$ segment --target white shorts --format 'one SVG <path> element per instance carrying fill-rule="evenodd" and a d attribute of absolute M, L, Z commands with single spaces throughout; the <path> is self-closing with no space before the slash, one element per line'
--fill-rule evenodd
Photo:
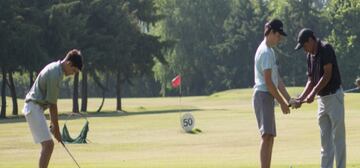
<path fill-rule="evenodd" d="M 23 113 L 29 125 L 30 130 L 33 136 L 34 142 L 38 144 L 39 143 L 49 140 L 53 140 L 52 139 L 48 125 L 47 125 L 45 116 L 42 107 L 35 103 L 30 101 L 24 104 Z"/>

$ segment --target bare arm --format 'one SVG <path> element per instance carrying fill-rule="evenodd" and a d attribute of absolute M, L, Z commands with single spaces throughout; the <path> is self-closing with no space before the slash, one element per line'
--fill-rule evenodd
<path fill-rule="evenodd" d="M 314 92 L 316 94 L 326 86 L 330 80 L 332 75 L 332 64 L 327 64 L 323 66 L 324 70 L 324 73 L 322 77 L 316 86 L 314 87 L 312 92 Z"/>
<path fill-rule="evenodd" d="M 313 102 L 315 95 L 327 85 L 331 78 L 332 74 L 332 63 L 331 65 L 330 63 L 323 66 L 324 70 L 324 73 L 320 80 L 316 85 L 311 91 L 309 95 L 307 96 L 306 101 L 309 103 Z"/>
<path fill-rule="evenodd" d="M 61 136 L 59 128 L 58 119 L 58 111 L 57 104 L 50 104 L 50 109 L 49 107 L 51 122 L 51 129 L 54 136 L 60 143 L 61 141 Z"/>
<path fill-rule="evenodd" d="M 272 81 L 271 76 L 271 69 L 268 69 L 264 70 L 264 76 L 266 85 L 271 95 L 278 101 L 281 106 L 281 108 L 284 114 L 288 114 L 290 111 L 288 107 L 288 103 L 284 101 L 282 97 L 280 95 L 277 89 Z"/>
<path fill-rule="evenodd" d="M 305 87 L 303 91 L 299 97 L 298 98 L 299 101 L 302 102 L 305 100 L 305 99 L 309 94 L 313 88 L 314 86 L 313 87 L 312 82 L 310 78 L 311 77 L 309 77 Z"/>
<path fill-rule="evenodd" d="M 285 99 L 285 101 L 286 99 L 288 103 L 290 99 L 291 98 L 287 91 L 284 83 L 282 79 L 280 77 L 279 80 L 278 88 L 281 94 Z"/>

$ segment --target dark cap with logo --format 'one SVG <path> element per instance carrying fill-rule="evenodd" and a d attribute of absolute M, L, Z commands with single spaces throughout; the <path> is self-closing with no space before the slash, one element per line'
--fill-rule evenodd
<path fill-rule="evenodd" d="M 303 28 L 299 33 L 298 36 L 298 40 L 297 38 L 298 43 L 294 49 L 297 50 L 298 50 L 303 47 L 304 43 L 308 41 L 307 40 L 311 37 L 315 37 L 314 34 L 314 33 L 311 29 L 307 28 Z"/>
<path fill-rule="evenodd" d="M 283 31 L 283 24 L 280 20 L 276 19 L 273 19 L 271 20 L 265 24 L 266 27 L 276 31 L 280 33 L 281 35 L 286 36 L 288 35 Z"/>

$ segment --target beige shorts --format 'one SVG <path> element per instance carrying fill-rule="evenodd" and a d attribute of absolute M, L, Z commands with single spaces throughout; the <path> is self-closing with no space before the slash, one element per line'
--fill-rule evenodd
<path fill-rule="evenodd" d="M 33 137 L 35 143 L 40 143 L 48 140 L 52 140 L 52 139 L 48 125 L 47 125 L 45 116 L 42 107 L 35 103 L 30 101 L 24 104 L 23 113 L 26 119 Z"/>

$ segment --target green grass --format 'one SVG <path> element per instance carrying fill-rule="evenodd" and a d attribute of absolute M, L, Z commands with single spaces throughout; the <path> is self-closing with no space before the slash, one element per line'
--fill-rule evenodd
<path fill-rule="evenodd" d="M 92 143 L 80 145 L 69 144 L 68 147 L 83 168 L 221 168 L 254 168 L 259 167 L 258 159 L 259 141 L 259 135 L 256 122 L 251 103 L 252 89 L 246 89 L 225 91 L 208 96 L 188 97 L 182 97 L 182 110 L 192 112 L 196 119 L 196 127 L 204 131 L 199 134 L 187 134 L 182 131 L 179 122 L 180 113 L 178 111 L 179 107 L 179 98 L 133 98 L 123 99 L 123 108 L 129 113 L 125 115 L 113 111 L 115 107 L 115 99 L 107 99 L 102 113 L 89 113 L 90 129 L 88 136 Z M 275 140 L 272 163 L 273 168 L 287 168 L 291 165 L 295 168 L 318 168 L 320 157 L 319 130 L 316 118 L 316 103 L 309 105 L 304 105 L 301 109 L 295 110 L 289 115 L 283 115 L 277 106 L 276 111 L 276 119 L 278 136 Z M 23 118 L 0 120 L 0 168 L 36 168 L 37 164 L 40 146 L 33 143 L 27 124 Z M 346 94 L 347 161 L 350 168 L 360 168 L 360 158 L 357 154 L 360 150 L 360 94 Z M 56 144 L 49 168 L 63 168 L 76 167 L 61 145 Z M 69 131 L 74 136 L 78 134 L 84 123 L 84 119 L 67 120 Z M 59 100 L 60 113 L 66 113 L 71 111 L 71 100 Z M 94 98 L 89 100 L 89 111 L 95 111 L 102 100 Z M 301 88 L 290 88 L 291 95 L 295 95 L 301 92 Z M 63 114 L 60 125 L 64 124 L 66 116 Z"/>

